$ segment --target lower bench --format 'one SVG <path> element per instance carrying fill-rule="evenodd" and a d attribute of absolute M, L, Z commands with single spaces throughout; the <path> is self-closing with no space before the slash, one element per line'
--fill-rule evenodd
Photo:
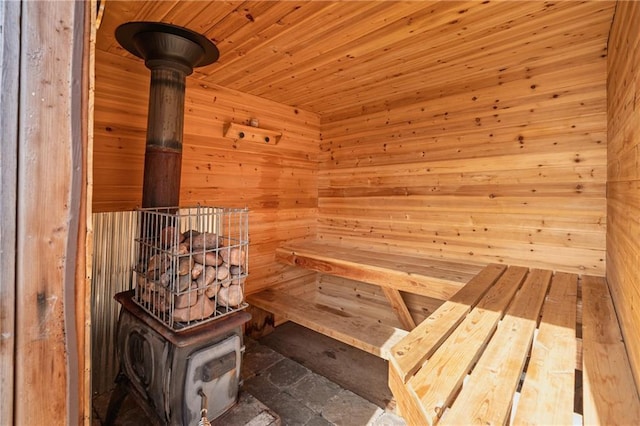
<path fill-rule="evenodd" d="M 543 270 L 489 265 L 456 294 L 392 348 L 390 359 L 390 386 L 402 415 L 411 424 L 571 424 L 581 416 L 584 424 L 640 424 L 640 402 L 605 279 Z M 582 306 L 582 318 L 577 317 L 580 302 Z"/>
<path fill-rule="evenodd" d="M 383 358 L 388 359 L 391 348 L 403 338 L 408 335 L 407 331 L 383 324 L 377 321 L 361 316 L 356 316 L 327 305 L 308 301 L 302 298 L 293 296 L 283 290 L 268 289 L 248 296 L 247 300 L 250 304 L 266 311 L 278 314 L 281 318 L 292 321 L 325 335 Z"/>

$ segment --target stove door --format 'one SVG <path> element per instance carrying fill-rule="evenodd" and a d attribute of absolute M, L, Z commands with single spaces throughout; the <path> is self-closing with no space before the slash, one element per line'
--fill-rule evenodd
<path fill-rule="evenodd" d="M 128 378 L 136 391 L 143 396 L 158 414 L 162 416 L 163 403 L 164 399 L 163 388 L 164 373 L 170 354 L 170 343 L 156 332 L 130 314 L 126 310 L 122 310 L 119 322 L 118 335 L 118 343 L 121 368 Z"/>
<path fill-rule="evenodd" d="M 235 404 L 238 393 L 240 373 L 242 338 L 236 334 L 211 346 L 203 348 L 191 354 L 188 358 L 185 378 L 183 407 L 184 425 L 196 424 L 201 418 L 202 398 L 199 393 L 201 389 L 207 397 L 207 416 L 210 421 L 221 415 Z"/>

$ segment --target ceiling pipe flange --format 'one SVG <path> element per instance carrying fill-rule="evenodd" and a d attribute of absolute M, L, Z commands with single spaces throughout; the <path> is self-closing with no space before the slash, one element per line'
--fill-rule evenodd
<path fill-rule="evenodd" d="M 115 37 L 122 47 L 132 54 L 144 60 L 148 68 L 152 69 L 157 63 L 182 66 L 186 75 L 192 74 L 193 68 L 211 64 L 219 58 L 219 51 L 213 42 L 204 36 L 186 28 L 170 24 L 158 22 L 135 21 L 122 24 L 116 29 Z"/>

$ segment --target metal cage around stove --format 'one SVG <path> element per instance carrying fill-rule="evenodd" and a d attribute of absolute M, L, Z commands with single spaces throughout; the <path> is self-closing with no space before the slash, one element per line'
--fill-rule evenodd
<path fill-rule="evenodd" d="M 248 209 L 201 206 L 187 207 L 146 208 L 138 210 L 138 231 L 136 235 L 137 263 L 133 272 L 134 302 L 165 326 L 174 331 L 183 330 L 216 319 L 245 308 L 244 295 L 245 282 L 248 275 L 249 236 Z"/>

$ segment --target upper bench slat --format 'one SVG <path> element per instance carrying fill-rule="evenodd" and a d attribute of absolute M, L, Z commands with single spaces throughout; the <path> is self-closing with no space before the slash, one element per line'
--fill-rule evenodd
<path fill-rule="evenodd" d="M 439 260 L 435 259 L 375 252 L 338 246 L 311 241 L 302 242 L 281 247 L 276 250 L 276 259 L 282 263 L 303 267 L 307 269 L 377 285 L 389 287 L 398 290 L 444 300 L 448 300 L 481 270 L 481 266 Z"/>
<path fill-rule="evenodd" d="M 478 424 L 490 425 L 497 424 L 506 424 L 510 411 L 514 394 L 517 388 L 533 338 L 537 320 L 552 276 L 552 271 L 535 269 L 530 272 L 521 288 L 515 296 L 503 320 L 473 370 L 468 380 L 451 408 L 443 418 L 440 424 L 445 425 Z"/>
<path fill-rule="evenodd" d="M 445 302 L 425 320 L 418 325 L 412 332 L 398 343 L 392 350 L 391 364 L 404 384 L 412 376 L 433 353 L 463 319 L 487 291 L 503 273 L 507 267 L 503 265 L 491 264 L 486 267 L 448 301 Z"/>
<path fill-rule="evenodd" d="M 429 329 L 420 324 L 392 350 L 390 364 L 390 386 L 404 415 L 413 424 L 572 424 L 580 413 L 584 424 L 640 424 L 640 396 L 634 381 L 610 293 L 604 278 L 540 270 L 525 271 L 518 281 L 514 275 L 515 267 L 509 267 L 468 314 L 433 347 L 429 347 L 430 356 L 420 362 L 417 371 L 404 382 L 398 372 L 395 350 L 405 342 L 418 342 L 403 347 L 413 351 L 422 349 L 419 334 Z M 583 387 L 575 387 L 576 352 L 581 352 Z M 505 302 L 509 304 L 504 317 L 496 328 L 493 323 L 500 317 Z M 535 322 L 541 311 L 538 333 L 534 339 Z M 582 341 L 576 336 L 576 328 L 582 323 Z M 517 386 L 520 379 L 524 379 L 521 393 L 517 395 Z M 531 356 L 527 370 L 523 372 L 526 356 Z M 438 320 L 436 311 L 426 322 Z M 575 400 L 583 402 L 583 407 L 574 407 Z M 548 281 L 552 281 L 549 292 L 545 298 Z M 435 339 L 427 334 L 424 338 L 428 342 Z M 522 287 L 514 291 L 527 274 Z M 577 320 L 582 311 L 582 321 Z"/>
<path fill-rule="evenodd" d="M 577 341 L 576 336 L 577 290 L 578 276 L 574 274 L 555 273 L 543 310 L 539 331 L 533 346 L 532 352 L 513 424 L 520 425 L 531 425 L 546 424 L 553 425 L 572 424 L 574 411 L 575 369 L 576 365 L 574 357 L 570 356 L 576 352 Z"/>
<path fill-rule="evenodd" d="M 485 295 L 475 308 L 468 314 L 460 324 L 436 350 L 433 355 L 423 367 L 407 382 L 407 386 L 420 402 L 419 409 L 429 424 L 434 424 L 455 396 L 465 376 L 480 356 L 512 298 L 527 274 L 527 268 L 512 266 L 504 273 Z"/>
<path fill-rule="evenodd" d="M 584 424 L 637 424 L 640 419 L 640 399 L 633 377 L 609 290 L 604 278 L 599 277 L 583 276 L 582 281 L 583 321 L 583 348 Z"/>

